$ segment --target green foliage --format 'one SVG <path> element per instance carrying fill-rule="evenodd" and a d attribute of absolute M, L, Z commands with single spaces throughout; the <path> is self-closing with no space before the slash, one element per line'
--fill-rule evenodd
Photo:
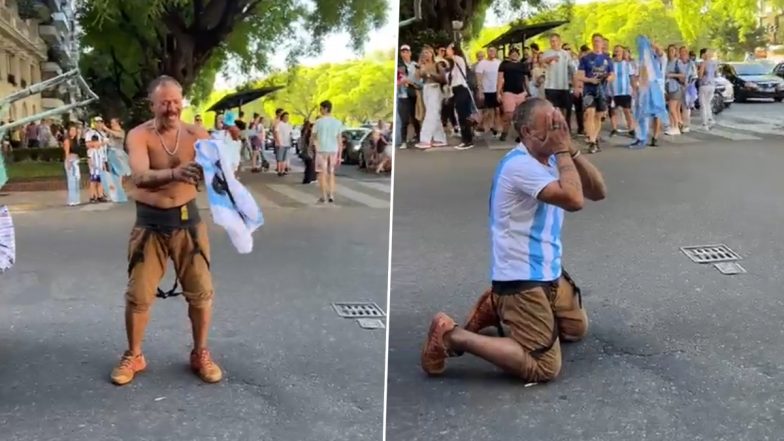
<path fill-rule="evenodd" d="M 388 0 L 316 0 L 312 1 L 234 0 L 93 0 L 80 3 L 79 22 L 83 32 L 82 42 L 84 53 L 80 61 L 82 70 L 102 100 L 97 107 L 99 111 L 123 115 L 131 109 L 142 114 L 147 84 L 162 73 L 178 78 L 192 102 L 200 103 L 209 97 L 216 75 L 232 60 L 243 73 L 262 74 L 269 70 L 268 54 L 283 50 L 289 51 L 295 55 L 307 55 L 319 50 L 323 37 L 332 32 L 349 31 L 355 49 L 361 48 L 369 31 L 384 24 Z"/>
<path fill-rule="evenodd" d="M 724 57 L 731 58 L 765 43 L 763 32 L 757 26 L 757 0 L 643 0 L 613 0 L 608 2 L 573 5 L 564 5 L 540 12 L 525 22 L 530 23 L 568 19 L 569 23 L 556 29 L 564 41 L 569 43 L 576 49 L 583 44 L 590 44 L 590 36 L 596 32 L 603 34 L 613 44 L 620 44 L 634 48 L 637 35 L 646 35 L 661 44 L 684 44 L 696 50 L 701 47 L 715 47 Z M 484 29 L 472 40 L 469 46 L 472 55 L 493 39 L 508 29 L 508 26 Z M 548 46 L 546 34 L 531 39 L 544 48 Z M 773 0 L 783 4 L 784 0 Z"/>
<path fill-rule="evenodd" d="M 453 20 L 463 21 L 464 25 L 460 35 L 463 40 L 470 40 L 480 33 L 484 25 L 486 12 L 491 8 L 499 15 L 508 14 L 508 10 L 523 11 L 523 17 L 528 17 L 534 15 L 539 11 L 538 7 L 549 3 L 545 0 L 476 0 L 472 1 L 452 0 L 422 0 L 422 20 L 400 29 L 400 42 L 410 44 L 415 51 L 421 50 L 422 44 L 446 44 L 454 39 L 452 24 Z M 400 0 L 400 21 L 414 17 L 414 0 Z"/>
<path fill-rule="evenodd" d="M 283 108 L 290 113 L 291 121 L 296 124 L 300 124 L 306 119 L 314 120 L 318 113 L 319 103 L 324 100 L 331 100 L 335 117 L 348 122 L 359 123 L 366 120 L 391 119 L 393 110 L 394 84 L 394 56 L 388 52 L 384 54 L 377 53 L 363 59 L 343 63 L 327 64 L 311 67 L 298 66 L 284 72 L 278 72 L 245 87 L 258 87 L 274 85 L 285 85 L 285 88 L 255 102 L 242 106 L 248 120 L 253 113 L 263 114 L 269 121 L 277 108 Z M 214 114 L 205 112 L 208 107 L 230 92 L 213 93 L 202 104 L 193 106 L 183 113 L 183 119 L 191 120 L 196 113 L 201 113 L 206 124 L 210 125 L 214 124 Z"/>
<path fill-rule="evenodd" d="M 11 156 L 13 163 L 16 163 L 28 161 L 49 162 L 64 162 L 64 152 L 62 148 L 58 147 L 54 147 L 52 148 L 24 148 L 14 149 Z M 78 147 L 73 151 L 81 157 L 86 157 L 86 149 L 82 147 Z"/>

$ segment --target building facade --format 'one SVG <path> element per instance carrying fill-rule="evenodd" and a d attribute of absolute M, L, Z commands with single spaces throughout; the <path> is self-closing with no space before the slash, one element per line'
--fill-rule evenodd
<path fill-rule="evenodd" d="M 74 0 L 0 0 L 0 96 L 5 96 L 43 80 L 49 79 L 78 66 L 78 51 Z M 0 116 L 2 120 L 15 120 L 70 103 L 78 98 L 78 89 L 64 86 L 47 90 L 42 93 L 17 102 L 12 105 L 8 115 Z"/>
<path fill-rule="evenodd" d="M 760 0 L 759 5 L 759 12 L 760 26 L 765 30 L 770 45 L 780 45 L 784 44 L 784 9 L 774 6 L 772 1 L 768 0 Z"/>

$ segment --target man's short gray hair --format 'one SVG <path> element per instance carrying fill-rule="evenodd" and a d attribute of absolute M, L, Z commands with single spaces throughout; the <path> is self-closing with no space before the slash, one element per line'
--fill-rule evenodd
<path fill-rule="evenodd" d="M 152 96 L 159 87 L 166 85 L 173 85 L 177 87 L 182 90 L 181 84 L 174 78 L 170 76 L 166 75 L 162 75 L 157 78 L 151 82 L 148 88 L 148 97 L 152 99 Z"/>
<path fill-rule="evenodd" d="M 541 106 L 547 105 L 548 101 L 542 98 L 537 97 L 533 97 L 520 104 L 515 110 L 513 116 L 513 125 L 516 131 L 522 136 L 522 128 L 531 126 L 533 122 L 533 118 L 537 109 Z"/>

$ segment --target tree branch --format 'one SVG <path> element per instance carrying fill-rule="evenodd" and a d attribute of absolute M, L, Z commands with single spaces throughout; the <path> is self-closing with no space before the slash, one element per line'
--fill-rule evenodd
<path fill-rule="evenodd" d="M 132 103 L 132 99 L 124 93 L 122 89 L 122 76 L 123 72 L 127 73 L 123 65 L 119 61 L 115 51 L 114 47 L 110 47 L 110 53 L 112 60 L 112 67 L 115 86 L 118 95 L 123 101 L 126 107 L 130 107 Z M 138 88 L 138 81 L 133 77 L 131 77 L 135 82 Z"/>

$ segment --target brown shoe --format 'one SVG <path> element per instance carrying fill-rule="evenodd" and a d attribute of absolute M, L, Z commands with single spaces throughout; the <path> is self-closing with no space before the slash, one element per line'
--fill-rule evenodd
<path fill-rule="evenodd" d="M 488 327 L 497 325 L 499 320 L 496 312 L 493 306 L 492 299 L 492 291 L 488 288 L 480 297 L 469 312 L 464 328 L 469 332 L 476 333 Z"/>
<path fill-rule="evenodd" d="M 134 378 L 136 374 L 143 371 L 146 367 L 146 361 L 143 354 L 133 355 L 130 351 L 126 351 L 123 355 L 118 365 L 111 371 L 111 379 L 114 384 L 119 385 L 124 385 L 130 383 Z"/>
<path fill-rule="evenodd" d="M 206 348 L 198 351 L 192 351 L 190 357 L 190 362 L 191 368 L 195 374 L 199 376 L 202 380 L 208 383 L 218 383 L 222 378 L 222 372 L 219 366 L 213 361 L 209 352 Z"/>
<path fill-rule="evenodd" d="M 440 312 L 433 317 L 425 345 L 424 343 L 421 354 L 421 365 L 423 370 L 430 375 L 437 375 L 443 373 L 445 367 L 446 359 L 449 355 L 444 339 L 444 335 L 448 332 L 453 330 L 457 325 L 455 321 L 443 312 Z"/>

